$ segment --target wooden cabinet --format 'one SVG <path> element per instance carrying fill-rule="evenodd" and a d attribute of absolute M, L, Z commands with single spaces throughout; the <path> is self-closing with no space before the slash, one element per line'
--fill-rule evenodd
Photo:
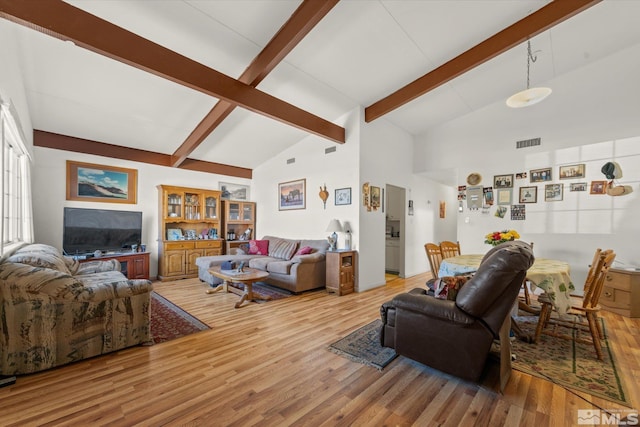
<path fill-rule="evenodd" d="M 256 206 L 255 202 L 239 201 L 233 201 L 225 200 L 223 203 L 223 217 L 222 230 L 220 237 L 225 239 L 225 254 L 233 254 L 240 245 L 247 244 L 247 240 L 257 238 L 255 232 L 256 210 Z M 250 234 L 245 235 L 246 230 L 250 230 Z M 242 235 L 245 240 L 240 240 Z"/>
<path fill-rule="evenodd" d="M 100 257 L 94 257 L 80 260 L 81 263 L 85 262 L 115 259 L 120 262 L 121 272 L 129 279 L 149 279 L 149 252 L 132 252 L 130 253 L 107 254 Z"/>
<path fill-rule="evenodd" d="M 640 271 L 632 271 L 620 269 L 610 269 L 606 277 L 602 293 L 599 302 L 603 309 L 612 312 L 620 314 L 627 317 L 640 317 Z"/>
<path fill-rule="evenodd" d="M 159 197 L 159 250 L 159 258 L 158 279 L 163 280 L 171 280 L 185 278 L 196 277 L 198 272 L 195 262 L 198 257 L 222 254 L 222 240 L 219 235 L 221 226 L 220 215 L 220 192 L 216 190 L 210 190 L 161 185 L 158 187 Z"/>
<path fill-rule="evenodd" d="M 355 284 L 355 271 L 356 251 L 348 250 L 339 250 L 335 251 L 326 251 L 326 287 L 327 291 L 336 293 L 340 296 L 354 292 Z"/>

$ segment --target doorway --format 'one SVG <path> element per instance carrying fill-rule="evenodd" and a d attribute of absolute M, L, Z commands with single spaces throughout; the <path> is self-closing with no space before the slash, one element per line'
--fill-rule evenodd
<path fill-rule="evenodd" d="M 387 273 L 387 279 L 392 278 L 392 274 L 404 278 L 405 276 L 405 206 L 406 192 L 404 188 L 396 186 L 390 184 L 386 184 L 385 189 L 386 196 L 384 201 L 385 215 L 385 273 Z"/>

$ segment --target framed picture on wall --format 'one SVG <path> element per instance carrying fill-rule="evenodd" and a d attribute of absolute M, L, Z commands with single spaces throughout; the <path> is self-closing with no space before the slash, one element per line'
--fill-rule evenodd
<path fill-rule="evenodd" d="M 336 189 L 335 192 L 335 205 L 350 205 L 351 203 L 351 189 L 350 187 L 348 188 Z"/>
<path fill-rule="evenodd" d="M 122 203 L 133 204 L 137 203 L 137 170 L 117 167 L 71 161 L 67 161 L 67 186 L 66 199 L 76 201 L 115 203 Z"/>
<path fill-rule="evenodd" d="M 279 210 L 285 210 L 306 209 L 306 178 L 293 181 L 278 183 L 279 206 Z"/>
<path fill-rule="evenodd" d="M 519 203 L 537 203 L 537 186 L 532 186 L 528 187 L 520 187 L 519 194 Z"/>
<path fill-rule="evenodd" d="M 563 201 L 563 184 L 546 184 L 545 187 L 545 201 Z"/>
<path fill-rule="evenodd" d="M 219 188 L 221 192 L 221 199 L 224 200 L 247 201 L 249 200 L 250 187 L 246 185 L 236 184 L 223 182 L 219 182 Z"/>
<path fill-rule="evenodd" d="M 508 174 L 506 175 L 495 175 L 494 178 L 494 188 L 498 189 L 499 188 L 512 188 L 513 186 L 513 181 L 514 175 L 512 174 Z"/>
<path fill-rule="evenodd" d="M 570 191 L 586 191 L 588 185 L 587 182 L 581 182 L 579 183 L 571 183 L 570 186 Z"/>
<path fill-rule="evenodd" d="M 573 165 L 559 166 L 559 179 L 567 179 L 584 178 L 585 174 L 586 164 L 575 164 Z"/>
<path fill-rule="evenodd" d="M 380 207 L 381 203 L 381 194 L 380 187 L 372 186 L 371 187 L 371 207 L 375 210 Z"/>
<path fill-rule="evenodd" d="M 552 169 L 550 168 L 544 168 L 540 169 L 530 170 L 530 181 L 531 183 L 540 182 L 551 181 L 552 179 Z"/>
<path fill-rule="evenodd" d="M 591 181 L 590 192 L 590 194 L 594 194 L 599 195 L 605 194 L 607 183 L 607 181 Z"/>
<path fill-rule="evenodd" d="M 496 190 L 497 194 L 497 204 L 500 205 L 511 205 L 512 201 L 512 191 L 511 187 L 506 189 L 498 189 Z"/>

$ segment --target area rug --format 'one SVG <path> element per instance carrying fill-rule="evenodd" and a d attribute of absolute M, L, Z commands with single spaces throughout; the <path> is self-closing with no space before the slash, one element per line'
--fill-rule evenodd
<path fill-rule="evenodd" d="M 379 319 L 376 320 L 360 328 L 341 339 L 328 346 L 330 351 L 348 358 L 356 362 L 375 367 L 381 370 L 391 362 L 397 356 L 393 349 L 380 346 L 379 331 L 383 322 Z"/>
<path fill-rule="evenodd" d="M 592 344 L 584 344 L 543 334 L 535 345 L 518 340 L 512 342 L 512 351 L 515 356 L 512 367 L 517 370 L 552 382 L 567 388 L 586 393 L 619 403 L 626 406 L 630 406 L 629 397 L 625 392 L 623 384 L 616 366 L 615 359 L 607 339 L 602 340 L 603 361 L 598 361 Z M 518 316 L 516 320 L 524 333 L 534 335 L 538 316 Z M 606 337 L 606 331 L 603 319 L 603 327 Z"/>
<path fill-rule="evenodd" d="M 211 328 L 170 301 L 155 292 L 151 292 L 151 332 L 153 344 L 157 344 L 171 340 L 197 332 L 209 329 Z"/>
<path fill-rule="evenodd" d="M 597 361 L 593 346 L 544 335 L 536 345 L 517 340 L 512 343 L 512 349 L 515 359 L 512 364 L 513 369 L 550 381 L 566 388 L 596 396 L 630 407 L 630 402 L 615 363 L 615 359 L 606 339 L 602 341 L 604 357 L 604 361 Z M 382 347 L 379 342 L 379 331 L 382 323 L 379 319 L 362 327 L 340 340 L 330 345 L 330 350 L 357 362 L 375 367 L 381 370 L 397 356 L 393 349 Z M 537 316 L 522 316 L 515 319 L 525 334 L 534 335 L 537 320 Z"/>
<path fill-rule="evenodd" d="M 264 302 L 277 300 L 289 297 L 294 295 L 292 292 L 273 286 L 263 282 L 257 282 L 252 284 L 252 291 L 254 295 L 254 301 L 258 303 L 264 303 Z M 244 284 L 238 283 L 231 283 L 230 287 L 231 286 L 238 289 L 244 290 Z"/>

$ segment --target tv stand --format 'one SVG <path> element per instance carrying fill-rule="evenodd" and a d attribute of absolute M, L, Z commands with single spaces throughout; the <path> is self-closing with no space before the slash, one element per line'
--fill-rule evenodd
<path fill-rule="evenodd" d="M 91 257 L 79 260 L 80 263 L 95 261 L 115 259 L 119 261 L 121 266 L 121 272 L 129 279 L 149 279 L 149 252 L 126 252 L 122 253 L 106 253 L 99 257 Z"/>

